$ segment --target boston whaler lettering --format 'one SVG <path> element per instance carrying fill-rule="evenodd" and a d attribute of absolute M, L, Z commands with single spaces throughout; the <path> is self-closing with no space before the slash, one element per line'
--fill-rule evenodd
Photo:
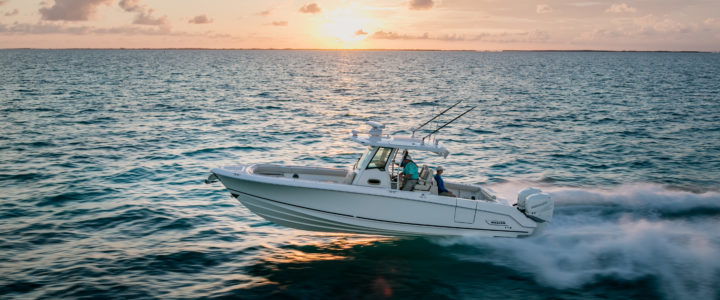
<path fill-rule="evenodd" d="M 434 153 L 446 157 L 450 152 L 436 139 L 437 132 L 471 110 L 472 108 L 422 138 L 415 137 L 415 133 L 422 127 L 454 107 L 457 103 L 413 130 L 410 137 L 390 136 L 383 133 L 384 125 L 367 121 L 371 128 L 365 135 L 353 130 L 350 140 L 369 147 L 352 168 L 344 169 L 266 164 L 251 164 L 214 168 L 206 183 L 219 181 L 244 205 L 252 212 L 277 224 L 304 230 L 402 236 L 447 236 L 470 235 L 508 237 L 528 236 L 536 232 L 552 219 L 554 203 L 550 196 L 535 188 L 527 188 L 519 193 L 517 205 L 511 205 L 488 189 L 477 185 L 445 181 L 445 187 L 457 197 L 439 196 L 433 168 L 423 165 L 419 170 L 418 182 L 411 191 L 402 190 L 403 181 L 399 164 L 408 150 Z"/>

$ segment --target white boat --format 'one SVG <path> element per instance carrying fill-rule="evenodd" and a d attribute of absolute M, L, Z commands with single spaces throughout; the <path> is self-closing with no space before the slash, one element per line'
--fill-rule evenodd
<path fill-rule="evenodd" d="M 450 152 L 435 139 L 431 142 L 415 137 L 396 137 L 383 134 L 384 125 L 368 121 L 372 128 L 366 135 L 353 130 L 350 140 L 368 146 L 367 150 L 352 168 L 344 169 L 264 164 L 250 164 L 215 168 L 206 182 L 220 181 L 241 203 L 254 213 L 277 224 L 303 230 L 401 236 L 450 236 L 471 235 L 501 237 L 515 237 L 532 235 L 552 219 L 554 203 L 550 196 L 532 187 L 519 192 L 517 205 L 512 205 L 495 195 L 491 190 L 477 185 L 456 183 L 444 180 L 446 188 L 458 197 L 450 197 L 438 195 L 437 183 L 433 176 L 434 168 L 427 166 L 421 166 L 417 184 L 412 191 L 401 191 L 402 181 L 398 173 L 403 172 L 397 162 L 407 150 L 432 152 L 446 157 Z"/>

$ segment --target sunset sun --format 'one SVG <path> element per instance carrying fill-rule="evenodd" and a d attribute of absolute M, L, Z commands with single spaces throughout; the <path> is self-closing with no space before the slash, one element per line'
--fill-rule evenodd
<path fill-rule="evenodd" d="M 368 28 L 372 27 L 375 22 L 371 19 L 360 15 L 349 9 L 340 9 L 327 14 L 321 28 L 321 35 L 330 44 L 334 47 L 341 48 L 355 47 L 362 43 L 368 36 Z"/>

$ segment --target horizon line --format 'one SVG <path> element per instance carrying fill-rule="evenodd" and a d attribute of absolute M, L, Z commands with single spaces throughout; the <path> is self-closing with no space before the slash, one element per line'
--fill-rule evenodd
<path fill-rule="evenodd" d="M 395 51 L 400 52 L 404 51 L 413 52 L 421 52 L 425 51 L 432 52 L 627 52 L 650 53 L 720 53 L 720 50 L 714 51 L 690 50 L 614 50 L 592 49 L 535 49 L 525 50 L 509 49 L 497 50 L 447 49 L 410 49 L 400 48 L 396 49 L 392 48 L 352 48 L 348 49 L 340 48 L 213 48 L 191 47 L 161 47 L 157 48 L 143 47 L 127 47 L 107 48 L 103 47 L 93 48 L 89 47 L 67 48 L 53 48 L 16 47 L 12 48 L 0 48 L 0 50 L 218 50 L 225 51 L 229 50 L 260 51 Z"/>

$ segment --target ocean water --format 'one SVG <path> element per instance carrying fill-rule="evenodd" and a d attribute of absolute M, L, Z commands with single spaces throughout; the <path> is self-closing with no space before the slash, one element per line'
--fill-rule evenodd
<path fill-rule="evenodd" d="M 62 298 L 172 299 L 273 298 L 308 299 L 338 298 L 351 299 L 720 299 L 720 55 L 702 53 L 510 53 L 337 51 L 1 50 L 0 59 L 0 298 L 6 299 Z M 557 199 L 554 221 L 539 235 L 524 239 L 458 238 L 403 238 L 307 232 L 277 226 L 251 213 L 218 184 L 202 184 L 213 166 L 257 162 L 343 167 L 353 164 L 364 148 L 346 141 L 350 131 L 370 120 L 385 123 L 389 132 L 401 134 L 461 99 L 456 113 L 475 105 L 477 109 L 441 132 L 440 139 L 452 153 L 446 159 L 414 152 L 416 162 L 446 166 L 446 180 L 484 184 L 510 200 L 525 186 L 539 186 Z"/>

